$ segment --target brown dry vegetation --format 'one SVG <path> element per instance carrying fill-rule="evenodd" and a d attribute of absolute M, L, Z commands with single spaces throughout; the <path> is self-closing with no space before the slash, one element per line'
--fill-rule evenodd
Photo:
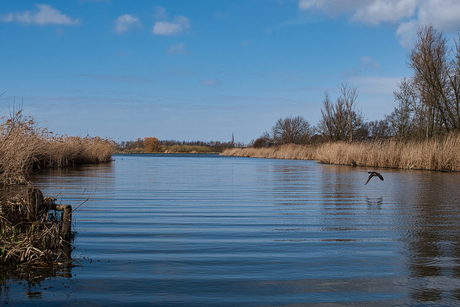
<path fill-rule="evenodd" d="M 174 145 L 170 146 L 164 146 L 164 152 L 167 153 L 210 153 L 214 152 L 214 149 L 208 146 L 201 146 L 195 145 L 197 146 L 191 145 Z"/>
<path fill-rule="evenodd" d="M 221 155 L 233 156 L 266 158 L 287 159 L 297 159 L 316 160 L 320 163 L 331 164 L 357 166 L 364 166 L 378 168 L 410 169 L 440 171 L 455 172 L 460 171 L 460 134 L 451 134 L 435 139 L 431 139 L 424 141 L 411 141 L 406 143 L 402 143 L 395 140 L 375 141 L 349 143 L 345 142 L 333 142 L 316 145 L 305 146 L 289 144 L 278 147 L 262 148 L 235 148 L 224 151 Z"/>
<path fill-rule="evenodd" d="M 228 149 L 221 153 L 221 155 L 228 156 L 251 157 L 257 158 L 280 159 L 289 159 L 312 160 L 316 160 L 316 147 L 312 146 L 306 146 L 294 144 L 286 144 L 286 145 L 267 147 L 256 148 L 252 147 L 242 148 L 234 148 Z"/>
<path fill-rule="evenodd" d="M 98 163 L 111 161 L 114 150 L 114 145 L 112 141 L 96 137 L 79 137 L 57 136 L 43 128 L 37 128 L 32 117 L 23 115 L 22 110 L 15 114 L 3 122 L 0 126 L 0 185 L 7 186 L 5 185 L 23 184 L 27 183 L 27 176 L 35 169 L 40 169 L 52 167 L 63 167 L 89 163 Z"/>
<path fill-rule="evenodd" d="M 0 125 L 0 186 L 3 186 L 2 192 L 6 192 L 6 186 L 26 184 L 28 176 L 33 170 L 56 167 L 64 167 L 89 163 L 99 163 L 111 161 L 115 147 L 113 141 L 96 137 L 79 137 L 57 136 L 43 128 L 37 128 L 32 117 L 23 115 L 22 109 L 3 121 Z M 58 213 L 49 212 L 56 199 L 48 197 L 44 198 L 43 206 L 38 207 L 35 218 L 31 219 L 30 199 L 22 193 L 11 196 L 4 196 L 0 201 L 0 266 L 1 270 L 0 281 L 9 274 L 2 269 L 9 267 L 16 268 L 20 265 L 39 267 L 57 264 L 70 260 L 71 244 L 63 238 L 61 233 L 62 223 Z M 27 270 L 20 270 L 16 273 L 22 276 Z"/>
<path fill-rule="evenodd" d="M 2 204 L 0 207 L 0 229 L 1 233 L 0 240 L 0 266 L 10 265 L 11 266 L 19 264 L 24 265 L 35 265 L 56 264 L 70 260 L 70 253 L 64 250 L 66 245 L 70 246 L 69 242 L 65 242 L 60 230 L 61 225 L 59 215 L 50 211 L 49 208 L 52 202 L 54 204 L 55 199 L 51 197 L 45 197 L 43 204 L 39 209 L 36 220 L 30 221 L 27 201 L 25 197 L 20 194 L 2 200 Z"/>

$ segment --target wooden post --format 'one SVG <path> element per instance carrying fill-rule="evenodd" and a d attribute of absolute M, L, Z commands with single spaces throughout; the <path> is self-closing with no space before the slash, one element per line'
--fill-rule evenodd
<path fill-rule="evenodd" d="M 61 230 L 62 236 L 66 237 L 66 236 L 70 235 L 71 229 L 72 212 L 72 208 L 71 205 L 66 205 L 63 212 L 62 219 L 62 228 Z"/>
<path fill-rule="evenodd" d="M 63 211 L 62 216 L 62 222 L 61 235 L 65 237 L 66 236 L 70 234 L 71 230 L 72 209 L 71 205 L 57 205 L 55 204 L 50 206 L 52 210 Z"/>
<path fill-rule="evenodd" d="M 35 222 L 37 218 L 37 204 L 36 189 L 32 187 L 29 187 L 28 190 L 28 197 L 27 201 L 28 211 L 28 221 L 31 222 Z"/>

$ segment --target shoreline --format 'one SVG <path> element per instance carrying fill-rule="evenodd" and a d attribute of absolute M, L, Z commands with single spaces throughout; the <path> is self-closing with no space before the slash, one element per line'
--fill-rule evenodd
<path fill-rule="evenodd" d="M 413 170 L 423 170 L 447 172 L 460 172 L 460 134 L 452 134 L 442 138 L 423 141 L 414 141 L 405 143 L 401 143 L 393 140 L 375 141 L 370 141 L 350 143 L 344 142 L 336 142 L 324 143 L 316 145 L 305 145 L 287 144 L 275 147 L 261 148 L 234 148 L 226 150 L 219 155 L 228 156 L 249 157 L 275 159 L 284 159 L 315 160 L 321 164 L 343 165 L 382 168 Z"/>

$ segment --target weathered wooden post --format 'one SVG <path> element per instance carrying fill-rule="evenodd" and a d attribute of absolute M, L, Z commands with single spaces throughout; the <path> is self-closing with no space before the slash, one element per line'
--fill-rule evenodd
<path fill-rule="evenodd" d="M 66 237 L 66 236 L 70 235 L 71 229 L 72 212 L 72 208 L 71 205 L 65 205 L 62 216 L 62 228 L 61 230 L 62 236 Z"/>
<path fill-rule="evenodd" d="M 28 190 L 27 198 L 28 220 L 30 222 L 35 222 L 37 218 L 37 208 L 41 205 L 40 201 L 41 201 L 40 197 L 38 197 L 38 194 L 36 189 L 32 187 L 29 187 Z"/>
<path fill-rule="evenodd" d="M 51 209 L 64 212 L 62 214 L 62 223 L 61 234 L 64 238 L 70 234 L 71 230 L 72 209 L 71 205 L 59 205 L 53 204 L 52 206 L 51 204 Z"/>

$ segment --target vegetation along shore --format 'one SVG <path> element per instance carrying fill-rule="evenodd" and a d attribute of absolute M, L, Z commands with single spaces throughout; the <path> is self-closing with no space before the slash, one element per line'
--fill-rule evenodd
<path fill-rule="evenodd" d="M 340 88 L 340 95 L 334 104 L 327 91 L 324 96 L 319 123 L 313 128 L 302 116 L 280 118 L 272 128 L 271 132 L 265 132 L 258 138 L 252 141 L 248 148 L 235 148 L 224 151 L 222 155 L 271 158 L 300 159 L 313 159 L 323 163 L 373 167 L 443 171 L 460 171 L 460 35 L 454 43 L 449 42 L 443 33 L 429 25 L 419 28 L 417 41 L 408 56 L 407 64 L 414 74 L 410 77 L 402 79 L 393 94 L 396 104 L 392 113 L 384 116 L 384 119 L 366 122 L 363 115 L 356 107 L 359 93 L 357 88 L 343 84 Z"/>
<path fill-rule="evenodd" d="M 256 148 L 252 147 L 242 148 L 236 148 L 225 150 L 221 155 L 231 156 L 286 159 L 318 160 L 318 163 L 357 166 L 363 166 L 375 168 L 388 168 L 455 172 L 460 171 L 460 134 L 450 134 L 436 139 L 431 139 L 424 141 L 410 141 L 406 143 L 402 143 L 392 139 L 388 140 L 349 143 L 347 142 L 330 142 L 318 144 L 303 145 L 293 144 L 287 144 L 279 146 Z"/>
<path fill-rule="evenodd" d="M 37 128 L 33 117 L 25 116 L 20 109 L 8 118 L 4 118 L 0 126 L 0 184 L 2 191 L 0 198 L 0 282 L 11 276 L 20 276 L 33 279 L 38 276 L 30 273 L 32 269 L 57 266 L 70 261 L 72 232 L 70 228 L 71 210 L 70 206 L 58 205 L 53 197 L 43 197 L 42 192 L 28 185 L 28 176 L 34 171 L 50 168 L 59 168 L 91 163 L 99 163 L 111 161 L 115 146 L 111 140 L 94 137 L 80 137 L 56 136 L 45 128 Z"/>

